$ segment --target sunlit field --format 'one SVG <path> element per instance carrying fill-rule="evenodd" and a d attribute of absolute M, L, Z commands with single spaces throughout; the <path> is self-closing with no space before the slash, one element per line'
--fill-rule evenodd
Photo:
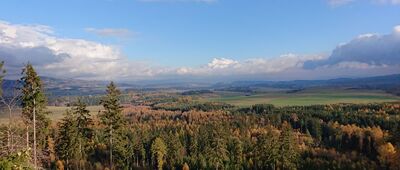
<path fill-rule="evenodd" d="M 282 106 L 305 105 L 325 104 L 346 103 L 376 103 L 389 102 L 400 101 L 400 97 L 380 91 L 354 90 L 347 90 L 321 89 L 316 90 L 307 90 L 295 93 L 288 93 L 284 91 L 276 92 L 266 92 L 253 94 L 239 93 L 234 93 L 220 92 L 217 97 L 205 97 L 199 100 L 202 101 L 210 101 L 223 102 L 234 105 L 241 106 L 248 106 L 256 104 L 272 104 L 276 106 Z"/>

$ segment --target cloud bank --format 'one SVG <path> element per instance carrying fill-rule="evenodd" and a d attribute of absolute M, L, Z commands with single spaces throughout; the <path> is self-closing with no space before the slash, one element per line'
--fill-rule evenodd
<path fill-rule="evenodd" d="M 309 69 L 313 69 L 318 67 L 339 66 L 356 67 L 360 68 L 377 67 L 385 67 L 396 66 L 400 65 L 400 26 L 396 26 L 391 34 L 384 35 L 374 34 L 367 34 L 361 35 L 347 43 L 342 44 L 335 48 L 329 58 L 324 60 L 314 61 L 307 61 L 305 64 L 305 68 Z"/>
<path fill-rule="evenodd" d="M 23 65 L 29 62 L 36 66 L 40 73 L 46 76 L 63 77 L 69 77 L 89 79 L 119 79 L 149 77 L 164 71 L 160 68 L 156 68 L 142 62 L 132 61 L 123 55 L 120 50 L 116 47 L 82 39 L 76 39 L 60 38 L 53 35 L 53 30 L 49 27 L 41 25 L 24 25 L 12 24 L 5 22 L 0 22 L 0 59 L 6 62 L 7 69 L 14 73 L 21 72 L 15 70 L 20 70 Z"/>
<path fill-rule="evenodd" d="M 129 59 L 117 47 L 83 39 L 61 38 L 55 35 L 53 28 L 42 25 L 23 25 L 0 22 L 0 60 L 4 60 L 8 71 L 11 75 L 18 76 L 24 64 L 31 62 L 42 76 L 74 78 L 93 80 L 115 80 L 128 81 L 148 79 L 187 78 L 198 78 L 220 80 L 240 80 L 244 79 L 273 80 L 308 79 L 345 77 L 379 75 L 384 74 L 400 73 L 400 26 L 395 27 L 392 33 L 384 35 L 372 34 L 361 35 L 350 41 L 335 48 L 330 55 L 324 54 L 316 54 L 302 55 L 290 53 L 272 58 L 251 58 L 243 60 L 237 60 L 229 58 L 215 58 L 209 62 L 197 67 L 178 67 L 158 66 L 162 63 L 146 63 Z M 99 30 L 93 29 L 93 31 L 110 35 L 123 35 L 119 31 L 115 32 L 110 30 Z"/>

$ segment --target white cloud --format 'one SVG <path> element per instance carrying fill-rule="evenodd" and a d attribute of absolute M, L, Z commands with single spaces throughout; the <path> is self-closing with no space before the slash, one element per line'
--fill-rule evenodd
<path fill-rule="evenodd" d="M 372 33 L 368 33 L 366 34 L 362 34 L 357 37 L 359 39 L 370 38 L 375 36 L 379 36 L 376 34 Z"/>
<path fill-rule="evenodd" d="M 394 32 L 394 34 L 400 34 L 400 25 L 396 26 L 395 26 L 393 30 Z"/>
<path fill-rule="evenodd" d="M 195 75 L 200 76 L 205 75 L 214 76 L 218 76 L 225 75 L 223 76 L 232 75 L 250 75 L 254 74 L 263 75 L 274 73 L 283 72 L 290 69 L 298 68 L 302 68 L 305 61 L 315 60 L 319 60 L 324 59 L 325 55 L 304 55 L 304 56 L 292 54 L 286 54 L 280 56 L 276 58 L 257 58 L 249 59 L 242 61 L 237 61 L 232 59 L 222 58 L 215 58 L 205 66 L 200 67 L 196 68 L 190 68 L 184 67 L 177 69 L 177 73 L 181 75 Z"/>
<path fill-rule="evenodd" d="M 213 69 L 222 69 L 234 66 L 238 64 L 239 62 L 234 60 L 223 58 L 214 58 L 209 64 L 208 62 L 208 67 L 209 67 Z"/>
<path fill-rule="evenodd" d="M 343 66 L 338 63 L 347 63 L 346 66 L 349 66 L 349 63 L 353 63 L 355 67 L 354 62 L 367 64 L 370 66 L 391 66 L 400 65 L 400 36 L 398 36 L 399 28 L 397 25 L 394 29 L 393 33 L 388 34 L 384 35 L 374 34 L 367 34 L 361 35 L 347 43 L 341 45 L 337 47 L 333 50 L 331 55 L 326 60 L 314 61 L 307 61 L 305 64 L 305 68 L 312 69 L 326 65 L 330 66 L 339 64 L 339 66 Z"/>
<path fill-rule="evenodd" d="M 73 77 L 89 79 L 132 79 L 157 75 L 165 71 L 165 69 L 153 67 L 146 63 L 128 60 L 121 52 L 118 48 L 96 42 L 79 39 L 60 38 L 53 35 L 53 30 L 49 27 L 38 25 L 22 25 L 12 24 L 5 22 L 0 22 L 0 60 L 5 60 L 10 70 L 17 70 L 21 68 L 23 64 L 30 62 L 35 65 L 42 74 L 47 76 L 64 77 Z"/>
<path fill-rule="evenodd" d="M 230 58 L 215 58 L 211 61 L 198 67 L 184 67 L 176 68 L 155 66 L 151 64 L 128 59 L 117 47 L 96 42 L 80 39 L 62 38 L 55 36 L 51 27 L 40 25 L 22 25 L 0 22 L 0 60 L 6 61 L 6 65 L 9 72 L 19 74 L 24 63 L 30 62 L 35 65 L 41 75 L 55 77 L 62 77 L 103 80 L 131 80 L 156 78 L 203 77 L 211 77 L 221 80 L 216 77 L 229 77 L 233 79 L 295 79 L 316 78 L 349 75 L 362 75 L 366 76 L 376 74 L 399 73 L 400 57 L 400 26 L 395 27 L 393 33 L 387 35 L 369 34 L 360 35 L 351 41 L 343 44 L 334 49 L 331 55 L 301 55 L 289 53 L 273 58 L 252 58 L 241 60 L 237 60 Z"/>
<path fill-rule="evenodd" d="M 108 37 L 125 38 L 129 38 L 134 35 L 134 33 L 127 29 L 117 28 L 105 28 L 101 29 L 91 28 L 85 28 L 85 31 L 96 34 L 97 35 L 103 37 Z"/>

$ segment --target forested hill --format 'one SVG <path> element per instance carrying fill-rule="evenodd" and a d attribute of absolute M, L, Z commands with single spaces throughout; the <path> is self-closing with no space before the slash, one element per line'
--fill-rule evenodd
<path fill-rule="evenodd" d="M 400 74 L 392 74 L 394 75 L 377 76 L 373 77 L 359 78 L 344 78 L 324 80 L 305 80 L 283 81 L 238 81 L 226 84 L 222 83 L 215 85 L 216 88 L 244 89 L 262 87 L 278 88 L 299 89 L 311 88 L 320 87 L 345 88 L 364 89 L 372 89 L 383 90 L 393 94 L 400 95 Z"/>
<path fill-rule="evenodd" d="M 283 81 L 237 81 L 229 83 L 215 83 L 217 84 L 207 86 L 202 83 L 197 83 L 202 85 L 196 86 L 194 82 L 177 84 L 177 83 L 172 84 L 168 82 L 164 82 L 164 84 L 159 84 L 156 86 L 149 84 L 141 84 L 117 83 L 121 89 L 136 89 L 151 88 L 155 89 L 160 88 L 196 89 L 198 88 L 205 89 L 233 90 L 238 89 L 247 89 L 263 87 L 277 88 L 300 89 L 319 87 L 347 88 L 366 89 L 374 89 L 383 90 L 393 94 L 400 95 L 400 74 L 396 74 L 392 75 L 361 78 L 344 78 L 325 80 L 305 80 Z M 106 81 L 93 81 L 74 79 L 63 79 L 47 77 L 42 77 L 42 80 L 46 88 L 46 93 L 54 96 L 77 95 L 85 95 L 102 94 L 107 83 Z M 3 89 L 11 89 L 15 86 L 16 80 L 4 80 Z"/>
<path fill-rule="evenodd" d="M 72 95 L 76 96 L 83 95 L 91 95 L 102 94 L 105 92 L 105 88 L 108 82 L 109 81 L 94 81 L 75 79 L 67 79 L 48 77 L 41 77 L 42 82 L 45 86 L 45 90 L 48 95 L 55 96 L 65 96 Z M 16 86 L 17 80 L 4 80 L 2 89 L 3 88 L 6 93 L 11 91 L 6 89 L 14 89 Z M 121 83 L 117 83 L 121 89 L 130 88 L 136 88 L 136 86 L 129 84 Z"/>

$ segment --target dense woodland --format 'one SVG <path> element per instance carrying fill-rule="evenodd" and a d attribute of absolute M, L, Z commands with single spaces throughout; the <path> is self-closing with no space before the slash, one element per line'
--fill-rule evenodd
<path fill-rule="evenodd" d="M 121 99 L 122 93 L 112 81 L 107 88 L 106 94 L 97 100 L 104 110 L 97 114 L 90 114 L 86 100 L 79 98 L 70 104 L 72 108 L 65 111 L 64 119 L 53 123 L 49 117 L 51 113 L 45 108 L 48 104 L 43 85 L 32 65 L 28 64 L 23 70 L 21 78 L 13 96 L 2 97 L 2 114 L 10 115 L 9 123 L 0 126 L 0 169 L 185 169 L 355 169 L 400 169 L 400 103 L 364 104 L 345 104 L 279 107 L 266 104 L 261 104 L 248 107 L 237 107 L 222 103 L 204 103 L 194 102 L 186 97 L 145 102 L 139 105 L 133 99 Z M 18 119 L 23 121 L 15 121 L 12 115 L 20 107 L 22 114 Z"/>

